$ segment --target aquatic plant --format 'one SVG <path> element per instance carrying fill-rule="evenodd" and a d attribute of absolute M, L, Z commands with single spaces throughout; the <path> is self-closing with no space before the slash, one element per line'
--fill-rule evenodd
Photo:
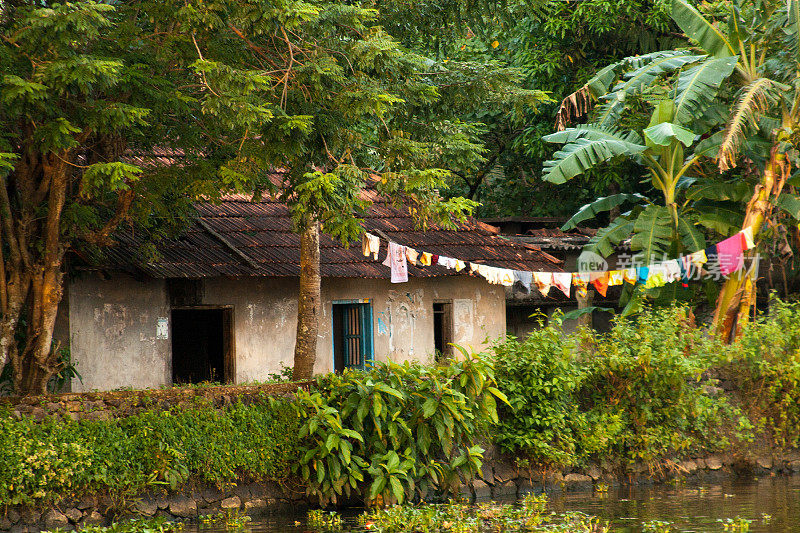
<path fill-rule="evenodd" d="M 223 527 L 229 531 L 242 531 L 247 529 L 249 521 L 251 523 L 251 517 L 244 515 L 237 509 L 227 509 L 214 514 L 201 516 L 199 519 L 201 527 Z"/>

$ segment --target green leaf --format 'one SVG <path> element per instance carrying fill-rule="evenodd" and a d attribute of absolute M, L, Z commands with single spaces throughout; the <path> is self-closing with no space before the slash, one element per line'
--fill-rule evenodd
<path fill-rule="evenodd" d="M 685 217 L 678 217 L 678 232 L 685 248 L 691 252 L 705 249 L 706 243 L 704 235 L 699 231 L 695 225 L 690 223 Z"/>
<path fill-rule="evenodd" d="M 634 222 L 625 217 L 621 216 L 612 221 L 607 227 L 599 229 L 582 250 L 597 253 L 603 257 L 607 257 L 611 255 L 619 244 L 629 238 L 634 229 Z"/>
<path fill-rule="evenodd" d="M 582 222 L 593 219 L 599 214 L 603 212 L 609 211 L 627 202 L 637 202 L 648 199 L 639 193 L 628 194 L 624 193 L 620 193 L 604 197 L 601 197 L 588 204 L 583 205 L 561 228 L 562 231 L 568 231 L 575 228 Z"/>
<path fill-rule="evenodd" d="M 405 496 L 405 492 L 399 480 L 394 476 L 389 477 L 393 494 L 399 503 L 402 504 Z"/>
<path fill-rule="evenodd" d="M 576 320 L 581 317 L 585 315 L 590 314 L 596 311 L 614 313 L 614 309 L 605 307 L 589 306 L 589 307 L 577 309 L 574 309 L 564 313 L 562 317 L 563 320 Z"/>
<path fill-rule="evenodd" d="M 653 258 L 661 256 L 667 248 L 672 234 L 672 223 L 670 211 L 667 207 L 650 205 L 636 219 L 633 230 L 634 234 L 631 240 L 631 249 L 638 252 L 643 261 L 648 262 Z"/>
<path fill-rule="evenodd" d="M 798 196 L 786 193 L 782 193 L 775 201 L 775 205 L 782 209 L 798 220 L 800 220 L 800 199 Z"/>
<path fill-rule="evenodd" d="M 668 122 L 663 122 L 656 125 L 649 127 L 643 131 L 648 146 L 655 145 L 669 147 L 675 140 L 681 143 L 686 147 L 690 146 L 693 142 L 696 136 L 694 132 L 672 123 Z"/>
<path fill-rule="evenodd" d="M 715 97 L 722 82 L 732 74 L 738 61 L 738 56 L 727 57 L 710 59 L 681 72 L 679 76 L 675 101 L 675 122 L 679 124 L 692 124 L 702 115 Z"/>
<path fill-rule="evenodd" d="M 428 398 L 423 404 L 422 408 L 423 412 L 423 417 L 427 419 L 431 417 L 436 411 L 438 407 L 438 401 L 434 398 Z"/>
<path fill-rule="evenodd" d="M 717 58 L 727 57 L 735 55 L 735 51 L 730 43 L 726 34 L 707 20 L 697 9 L 683 0 L 673 0 L 671 14 L 674 21 L 688 37 L 695 41 L 709 54 Z"/>
<path fill-rule="evenodd" d="M 741 229 L 743 218 L 743 214 L 741 210 L 734 207 L 729 207 L 722 205 L 717 206 L 704 204 L 698 207 L 697 223 L 724 236 L 729 236 L 737 232 Z"/>
<path fill-rule="evenodd" d="M 543 179 L 552 183 L 561 184 L 603 162 L 609 161 L 615 157 L 624 155 L 630 157 L 638 154 L 645 150 L 645 146 L 631 143 L 623 140 L 593 140 L 581 138 L 564 146 L 562 150 L 555 153 L 552 160 L 545 162 L 543 169 L 545 173 Z"/>

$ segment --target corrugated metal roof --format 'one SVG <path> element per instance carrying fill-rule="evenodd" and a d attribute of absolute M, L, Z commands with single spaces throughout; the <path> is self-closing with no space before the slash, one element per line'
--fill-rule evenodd
<path fill-rule="evenodd" d="M 271 198 L 264 198 L 254 202 L 246 195 L 228 195 L 219 203 L 202 202 L 197 204 L 198 219 L 180 238 L 158 243 L 158 259 L 148 261 L 140 252 L 140 239 L 131 234 L 118 234 L 116 245 L 107 250 L 105 268 L 136 269 L 156 278 L 192 278 L 226 276 L 299 276 L 300 236 L 293 232 L 290 214 L 286 204 Z M 365 215 L 363 224 L 366 231 L 373 233 L 381 232 L 397 243 L 436 254 L 506 268 L 535 271 L 560 271 L 561 261 L 532 245 L 513 241 L 498 235 L 498 229 L 473 219 L 459 225 L 455 231 L 433 226 L 422 232 L 408 211 L 378 197 L 374 190 L 367 190 L 365 196 L 374 202 Z M 347 248 L 323 233 L 320 240 L 322 277 L 339 277 L 389 278 L 389 268 L 382 265 L 387 245 L 383 241 L 379 261 L 362 256 L 360 242 L 354 242 Z M 454 271 L 437 266 L 417 267 L 409 266 L 410 277 L 421 277 L 455 275 Z"/>

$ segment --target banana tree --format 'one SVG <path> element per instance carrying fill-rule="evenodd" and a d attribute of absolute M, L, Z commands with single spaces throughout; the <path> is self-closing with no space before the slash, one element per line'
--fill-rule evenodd
<path fill-rule="evenodd" d="M 787 154 L 792 153 L 800 116 L 800 92 L 798 88 L 798 73 L 800 69 L 800 4 L 798 0 L 776 1 L 731 2 L 723 20 L 717 23 L 708 19 L 692 6 L 681 0 L 675 0 L 672 7 L 672 17 L 679 26 L 703 51 L 716 58 L 737 57 L 733 85 L 737 90 L 734 101 L 729 107 L 725 128 L 716 137 L 718 141 L 714 158 L 721 173 L 736 168 L 748 144 L 761 139 L 770 144 L 760 170 L 760 178 L 753 191 L 744 213 L 741 228 L 752 227 L 757 238 L 764 223 L 772 214 L 775 205 L 782 207 L 792 203 L 782 194 L 792 165 L 798 162 L 788 160 Z M 748 311 L 755 302 L 755 280 L 752 271 L 739 271 L 726 280 L 718 298 L 713 322 L 724 339 L 732 339 L 747 321 Z"/>
<path fill-rule="evenodd" d="M 631 247 L 645 260 L 668 253 L 676 254 L 686 249 L 692 251 L 705 246 L 704 237 L 692 221 L 681 215 L 678 206 L 679 183 L 705 153 L 692 148 L 705 144 L 696 141 L 713 126 L 713 120 L 702 121 L 723 81 L 730 76 L 736 65 L 736 57 L 715 58 L 686 51 L 669 51 L 625 59 L 602 70 L 580 90 L 584 97 L 567 98 L 559 117 L 569 116 L 574 119 L 576 109 L 569 107 L 581 98 L 592 98 L 602 103 L 595 108 L 590 124 L 565 129 L 544 137 L 547 142 L 564 143 L 564 147 L 545 163 L 543 178 L 554 183 L 562 183 L 598 165 L 616 158 L 628 158 L 639 164 L 648 175 L 653 187 L 663 197 L 661 205 L 639 198 L 634 199 L 619 195 L 602 199 L 583 208 L 565 227 L 587 219 L 587 213 L 596 214 L 632 199 L 642 207 L 614 220 L 609 227 L 600 230 L 587 249 L 605 256 L 611 253 L 615 244 L 631 237 Z M 652 104 L 653 110 L 649 123 L 638 131 L 618 129 L 626 111 L 655 86 L 663 88 Z"/>

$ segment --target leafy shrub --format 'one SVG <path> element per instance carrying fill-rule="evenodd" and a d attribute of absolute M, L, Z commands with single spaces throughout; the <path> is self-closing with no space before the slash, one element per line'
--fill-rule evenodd
<path fill-rule="evenodd" d="M 740 338 L 728 348 L 729 363 L 726 374 L 735 384 L 743 399 L 751 407 L 753 420 L 767 431 L 774 445 L 788 448 L 800 446 L 800 327 L 800 303 L 788 303 L 775 299 L 771 302 L 769 315 L 762 317 L 744 329 Z"/>
<path fill-rule="evenodd" d="M 740 427 L 741 413 L 722 396 L 712 396 L 701 378 L 706 371 L 723 360 L 724 350 L 720 343 L 695 326 L 687 308 L 677 307 L 645 311 L 635 319 L 617 318 L 608 334 L 598 334 L 585 328 L 574 334 L 565 334 L 557 323 L 534 332 L 522 342 L 510 338 L 494 347 L 499 388 L 508 396 L 510 407 L 502 406 L 496 442 L 511 452 L 523 451 L 540 463 L 560 465 L 580 464 L 592 460 L 652 462 L 663 458 L 719 449 L 727 444 L 729 433 Z"/>
<path fill-rule="evenodd" d="M 4 449 L 4 457 L 0 464 L 0 504 L 50 502 L 87 493 L 106 493 L 117 499 L 132 497 L 153 486 L 176 486 L 186 481 L 197 480 L 222 485 L 244 477 L 256 480 L 281 479 L 287 475 L 297 447 L 299 423 L 288 401 L 266 400 L 248 405 L 236 404 L 220 411 L 204 406 L 183 410 L 147 411 L 124 419 L 103 421 L 76 421 L 51 417 L 38 422 L 26 417 L 16 420 L 7 413 L 0 414 L 0 449 Z"/>
<path fill-rule="evenodd" d="M 481 466 L 483 449 L 475 443 L 497 419 L 495 398 L 506 399 L 495 386 L 493 367 L 487 358 L 464 353 L 465 358 L 446 366 L 382 363 L 367 371 L 349 370 L 340 375 L 329 375 L 319 379 L 316 391 L 298 394 L 296 404 L 299 418 L 304 421 L 299 434 L 304 440 L 295 469 L 307 484 L 307 494 L 319 497 L 320 503 L 335 502 L 342 495 L 358 494 L 373 499 L 380 497 L 386 502 L 393 500 L 400 502 L 414 494 L 424 498 L 432 488 L 448 489 L 460 478 L 472 478 Z"/>

